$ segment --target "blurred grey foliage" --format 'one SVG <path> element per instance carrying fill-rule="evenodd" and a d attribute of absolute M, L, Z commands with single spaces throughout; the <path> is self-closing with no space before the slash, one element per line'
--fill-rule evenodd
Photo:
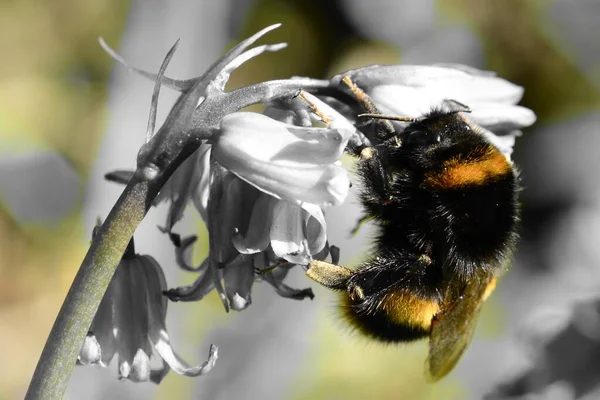
<path fill-rule="evenodd" d="M 425 0 L 417 2 L 406 0 L 393 1 L 385 0 L 364 1 L 360 0 L 340 0 L 341 5 L 340 10 L 345 13 L 359 34 L 369 39 L 382 40 L 393 44 L 400 50 L 402 62 L 408 64 L 458 63 L 483 68 L 483 50 L 479 39 L 467 26 L 442 18 L 443 12 L 435 0 Z"/>
<path fill-rule="evenodd" d="M 600 120 L 597 114 L 589 114 L 575 119 L 541 128 L 543 140 L 539 143 L 539 153 L 535 160 L 525 160 L 523 168 L 538 174 L 529 178 L 530 200 L 545 207 L 554 204 L 560 211 L 544 224 L 544 228 L 534 242 L 524 244 L 515 273 L 508 276 L 507 288 L 502 288 L 511 330 L 517 339 L 516 344 L 522 348 L 520 366 L 497 382 L 498 386 L 488 398 L 492 399 L 535 398 L 530 396 L 546 396 L 546 392 L 562 390 L 563 399 L 596 398 L 593 393 L 599 393 L 600 365 L 597 360 L 600 353 L 600 310 L 598 306 L 600 295 L 600 190 L 596 173 L 600 165 L 596 152 Z M 545 171 L 539 170 L 539 166 L 546 166 Z"/>
<path fill-rule="evenodd" d="M 550 6 L 546 18 L 553 23 L 547 27 L 548 33 L 557 38 L 558 42 L 588 79 L 600 89 L 600 78 L 597 73 L 597 69 L 600 62 L 600 45 L 595 34 L 589 34 L 597 29 L 600 12 L 600 3 L 596 0 L 555 0 Z"/>
<path fill-rule="evenodd" d="M 69 212 L 74 212 L 81 199 L 81 185 L 80 178 L 65 158 L 54 152 L 49 151 L 45 152 L 37 152 L 21 155 L 0 154 L 0 202 L 19 223 L 39 223 L 50 224 L 67 216 Z"/>

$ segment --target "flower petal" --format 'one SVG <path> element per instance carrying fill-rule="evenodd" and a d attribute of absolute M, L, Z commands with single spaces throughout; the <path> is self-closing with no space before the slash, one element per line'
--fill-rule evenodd
<path fill-rule="evenodd" d="M 99 344 L 95 336 L 91 332 L 87 334 L 84 343 L 79 353 L 77 361 L 83 365 L 90 365 L 99 364 L 101 357 L 101 349 Z"/>
<path fill-rule="evenodd" d="M 470 67 L 466 68 L 452 68 L 440 66 L 391 65 L 389 66 L 373 66 L 346 72 L 333 78 L 341 80 L 342 77 L 348 75 L 361 88 L 371 95 L 371 88 L 383 85 L 404 86 L 422 89 L 426 88 L 440 94 L 440 97 L 457 100 L 463 102 L 461 98 L 470 101 L 480 100 L 515 104 L 520 100 L 524 92 L 523 88 L 499 77 L 484 73 L 474 73 L 475 69 Z"/>
<path fill-rule="evenodd" d="M 241 311 L 248 307 L 251 303 L 251 291 L 254 281 L 254 274 L 255 276 L 252 260 L 246 260 L 248 261 L 240 265 L 228 266 L 227 265 L 225 273 L 225 292 L 229 301 L 231 308 L 237 311 Z"/>
<path fill-rule="evenodd" d="M 280 201 L 275 205 L 273 219 L 270 233 L 271 245 L 276 257 L 285 259 L 290 262 L 299 261 L 296 259 L 300 258 L 299 263 L 310 263 L 310 257 L 307 246 L 305 246 L 304 226 L 308 217 L 308 213 L 298 206 L 285 201 Z"/>
<path fill-rule="evenodd" d="M 448 101 L 455 101 L 469 106 L 473 111 L 473 120 L 489 129 L 496 130 L 491 126 L 497 124 L 496 117 L 501 119 L 500 124 L 510 124 L 508 130 L 526 126 L 534 122 L 535 117 L 531 111 L 520 107 L 509 107 L 521 99 L 523 92 L 522 88 L 492 74 L 469 67 L 459 65 L 431 66 L 374 66 L 351 71 L 334 77 L 332 81 L 341 80 L 343 76 L 349 75 L 356 85 L 367 92 L 382 113 L 418 118 L 437 108 L 444 108 Z M 485 111 L 478 115 L 479 107 L 485 107 L 485 103 L 495 107 L 508 106 L 507 108 Z"/>
<path fill-rule="evenodd" d="M 208 199 L 210 191 L 210 179 L 211 175 L 210 170 L 210 165 L 211 145 L 203 143 L 198 151 L 199 151 L 199 156 L 197 165 L 199 177 L 198 182 L 191 195 L 194 206 L 195 206 L 204 222 L 207 222 L 207 215 Z"/>
<path fill-rule="evenodd" d="M 170 344 L 169 338 L 166 331 L 162 331 L 159 340 L 155 345 L 156 350 L 169 366 L 178 374 L 191 377 L 205 375 L 213 368 L 218 358 L 218 348 L 212 344 L 210 347 L 209 356 L 207 361 L 206 361 L 200 366 L 190 366 L 174 352 Z"/>
<path fill-rule="evenodd" d="M 183 238 L 176 234 L 171 234 L 172 239 L 174 238 L 178 239 L 174 241 L 175 247 L 176 262 L 178 266 L 187 271 L 196 272 L 200 272 L 206 269 L 207 265 L 206 260 L 198 266 L 192 266 L 192 254 L 193 244 L 197 241 L 197 236 L 193 235 Z"/>
<path fill-rule="evenodd" d="M 263 274 L 263 279 L 270 284 L 281 297 L 297 300 L 302 300 L 308 297 L 312 300 L 315 296 L 311 288 L 297 289 L 291 287 L 283 283 L 283 280 L 287 275 L 289 268 L 280 268 L 275 269 L 271 272 Z"/>
<path fill-rule="evenodd" d="M 290 110 L 286 108 L 280 108 L 275 105 L 271 105 L 266 107 L 263 114 L 275 120 L 291 125 L 307 127 L 312 127 L 312 122 L 309 115 L 308 110 Z"/>
<path fill-rule="evenodd" d="M 350 186 L 346 170 L 340 166 L 333 165 L 309 167 L 300 168 L 296 167 L 280 167 L 278 171 L 270 170 L 263 173 L 241 175 L 237 175 L 259 189 L 275 197 L 298 204 L 304 202 L 314 203 L 323 206 L 341 205 L 347 196 Z"/>
<path fill-rule="evenodd" d="M 226 312 L 229 312 L 229 303 L 222 284 L 223 278 L 223 272 L 224 268 L 220 267 L 218 263 L 213 259 L 211 258 L 209 265 L 209 269 L 212 270 L 212 278 L 214 286 L 217 292 Z"/>
<path fill-rule="evenodd" d="M 134 357 L 133 362 L 127 376 L 122 376 L 134 382 L 145 382 L 149 381 L 151 373 L 150 360 L 149 356 L 145 352 L 140 349 L 139 348 Z"/>
<path fill-rule="evenodd" d="M 169 365 L 161 358 L 162 367 L 159 369 L 152 369 L 151 372 L 150 377 L 150 381 L 151 381 L 156 384 L 160 384 L 161 382 L 168 373 L 170 369 Z"/>
<path fill-rule="evenodd" d="M 219 163 L 223 157 L 246 157 L 254 159 L 258 162 L 277 162 L 283 164 L 299 163 L 320 165 L 333 163 L 339 159 L 345 147 L 349 134 L 344 131 L 340 132 L 336 129 L 305 127 L 291 125 L 280 122 L 261 114 L 249 112 L 238 112 L 226 116 L 221 123 L 221 132 L 214 147 Z"/>
<path fill-rule="evenodd" d="M 429 112 L 433 109 L 440 106 L 445 99 L 444 97 L 421 88 L 415 88 L 406 86 L 392 85 L 387 85 L 375 86 L 370 92 L 370 96 L 382 113 L 417 118 Z"/>
<path fill-rule="evenodd" d="M 536 116 L 534 112 L 527 108 L 519 106 L 494 103 L 471 103 L 472 111 L 468 116 L 469 119 L 477 124 L 485 127 L 493 132 L 510 131 L 521 128 L 531 126 L 536 120 Z"/>
<path fill-rule="evenodd" d="M 114 318 L 114 295 L 115 297 L 114 291 L 117 286 L 116 279 L 113 277 L 102 300 L 91 325 L 90 330 L 94 335 L 100 347 L 101 353 L 101 359 L 99 360 L 99 364 L 104 367 L 108 366 L 113 357 L 116 350 L 116 345 L 113 327 L 115 323 Z"/>
<path fill-rule="evenodd" d="M 310 255 L 314 255 L 322 251 L 326 245 L 327 239 L 326 222 L 321 207 L 314 204 L 304 203 L 303 202 L 302 207 L 310 216 L 306 224 L 306 238 L 308 243 Z"/>
<path fill-rule="evenodd" d="M 265 249 L 270 244 L 270 238 L 269 234 L 275 206 L 278 200 L 267 194 L 261 193 L 252 210 L 247 232 L 243 234 L 240 232 L 233 236 L 233 243 L 238 252 L 242 254 L 252 254 L 257 253 Z"/>
<path fill-rule="evenodd" d="M 150 256 L 146 255 L 139 256 L 141 261 L 146 282 L 146 303 L 148 308 L 149 324 L 148 332 L 152 332 L 152 325 L 160 322 L 161 321 L 165 322 L 168 303 L 167 298 L 161 293 L 167 288 L 165 275 L 162 269 L 156 260 Z"/>
<path fill-rule="evenodd" d="M 213 149 L 214 157 L 220 164 L 259 189 L 276 197 L 298 203 L 304 201 L 323 205 L 340 204 L 348 194 L 349 182 L 346 172 L 343 168 L 330 164 L 338 159 L 346 145 L 347 141 L 337 130 L 318 128 L 306 128 L 290 126 L 259 114 L 251 113 L 235 113 L 224 118 L 221 125 L 221 134 Z"/>
<path fill-rule="evenodd" d="M 232 240 L 235 233 L 246 230 L 252 207 L 261 193 L 219 165 L 215 165 L 212 169 L 213 175 L 213 181 L 211 185 L 211 193 L 208 203 L 208 221 L 210 256 L 216 264 L 229 264 L 238 254 Z"/>
<path fill-rule="evenodd" d="M 182 217 L 188 202 L 191 199 L 193 191 L 198 185 L 201 176 L 199 172 L 198 165 L 201 153 L 199 148 L 195 153 L 188 157 L 176 170 L 165 185 L 168 189 L 171 198 L 171 202 L 167 216 L 165 230 L 170 233 L 173 227 Z"/>
<path fill-rule="evenodd" d="M 197 236 L 193 235 L 181 238 L 181 235 L 172 232 L 168 234 L 175 249 L 176 263 L 184 270 L 192 272 L 200 272 L 207 268 L 206 261 L 197 266 L 192 266 L 192 260 L 193 244 L 197 241 Z"/>
<path fill-rule="evenodd" d="M 203 274 L 201 275 L 190 285 L 167 290 L 163 293 L 172 301 L 182 301 L 186 302 L 193 301 L 199 301 L 212 291 L 215 288 L 212 270 L 211 268 L 207 268 Z"/>
<path fill-rule="evenodd" d="M 148 355 L 151 351 L 150 343 L 147 337 L 149 326 L 146 293 L 146 279 L 140 269 L 141 265 L 137 258 L 125 258 L 121 262 L 115 274 L 116 284 L 114 304 L 115 326 L 115 335 L 119 357 L 119 369 L 123 377 L 127 378 L 130 372 L 133 361 L 138 349 L 142 349 Z"/>

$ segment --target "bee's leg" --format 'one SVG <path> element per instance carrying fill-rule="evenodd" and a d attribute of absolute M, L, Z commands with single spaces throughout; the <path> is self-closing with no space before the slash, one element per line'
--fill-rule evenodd
<path fill-rule="evenodd" d="M 382 115 L 379 111 L 368 95 L 353 82 L 349 76 L 344 76 L 342 81 L 352 92 L 355 96 L 358 102 L 369 115 Z M 395 135 L 395 130 L 392 124 L 386 119 L 374 119 L 374 132 L 377 137 L 383 140 L 389 139 L 391 137 Z"/>
<path fill-rule="evenodd" d="M 330 263 L 314 260 L 308 267 L 306 274 L 307 276 L 316 282 L 328 288 L 336 290 L 347 290 L 347 283 L 353 272 L 350 269 Z"/>
<path fill-rule="evenodd" d="M 391 196 L 392 192 L 391 187 L 393 180 L 386 168 L 384 158 L 386 156 L 384 152 L 379 152 L 373 148 L 364 148 L 361 153 L 361 161 L 359 164 L 359 170 L 363 178 L 364 191 L 363 203 L 367 208 L 367 216 L 375 215 L 379 212 L 383 212 L 395 199 Z"/>

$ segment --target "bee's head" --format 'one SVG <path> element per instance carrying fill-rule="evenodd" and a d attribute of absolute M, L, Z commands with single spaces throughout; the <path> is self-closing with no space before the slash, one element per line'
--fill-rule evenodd
<path fill-rule="evenodd" d="M 410 169 L 427 170 L 441 166 L 445 161 L 451 158 L 467 159 L 477 157 L 479 153 L 487 153 L 489 145 L 483 136 L 473 131 L 470 125 L 465 122 L 458 112 L 433 111 L 424 117 L 412 123 L 394 139 L 395 143 L 389 146 L 392 157 L 398 160 L 398 165 L 406 164 Z"/>

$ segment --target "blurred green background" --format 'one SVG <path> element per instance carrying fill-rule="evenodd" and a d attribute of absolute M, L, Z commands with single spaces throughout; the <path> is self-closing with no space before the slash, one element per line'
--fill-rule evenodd
<path fill-rule="evenodd" d="M 539 239 L 555 229 L 549 223 L 552 210 L 569 211 L 582 199 L 595 207 L 598 123 L 579 128 L 580 117 L 598 112 L 600 73 L 600 46 L 587 36 L 598 37 L 591 27 L 600 20 L 600 11 L 593 1 L 488 0 L 402 1 L 301 1 L 256 0 L 232 2 L 216 16 L 207 11 L 197 17 L 198 25 L 210 21 L 217 26 L 214 41 L 231 44 L 270 24 L 282 21 L 283 26 L 266 37 L 269 42 L 287 41 L 288 49 L 256 58 L 233 75 L 229 87 L 294 75 L 323 77 L 368 64 L 461 62 L 492 70 L 526 88 L 523 104 L 538 113 L 538 128 L 528 131 L 516 144 L 516 161 L 521 165 L 528 190 L 524 195 L 524 250 L 533 262 L 521 268 L 535 268 L 549 243 Z M 147 18 L 148 30 L 161 18 L 171 18 L 174 39 L 178 36 L 172 8 L 185 12 L 188 2 L 145 1 L 3 0 L 0 4 L 0 249 L 0 399 L 13 399 L 22 397 L 54 319 L 88 244 L 89 219 L 84 223 L 85 189 L 110 117 L 107 106 L 112 68 L 121 69 L 97 45 L 99 35 L 118 50 L 124 35 Z M 331 294 L 316 288 L 317 299 L 300 303 L 274 298 L 289 305 L 290 314 L 306 306 L 313 311 L 314 323 L 302 339 L 307 343 L 306 356 L 282 391 L 291 399 L 427 399 L 476 398 L 470 383 L 454 375 L 437 385 L 426 385 L 422 377 L 426 343 L 396 347 L 376 345 L 346 332 L 337 321 Z M 170 306 L 172 310 L 180 306 L 177 322 L 182 356 L 193 362 L 204 356 L 185 351 L 199 348 L 202 338 L 217 326 L 226 329 L 239 315 L 225 315 L 219 301 L 213 296 L 199 304 Z M 23 198 L 44 209 L 51 182 L 32 178 L 42 165 L 37 161 L 39 153 L 56 155 L 50 165 L 71 171 L 68 196 L 53 199 L 69 208 L 34 218 L 28 215 Z M 144 393 L 155 398 L 186 398 L 200 396 L 202 385 L 228 385 L 227 379 L 210 382 L 212 375 L 194 380 L 171 373 L 161 386 Z M 495 338 L 507 335 L 511 309 L 500 299 L 491 298 L 481 319 L 477 338 Z M 147 43 L 156 70 L 170 43 Z M 116 382 L 115 370 L 93 372 L 115 382 L 111 397 L 128 398 L 118 394 L 118 388 L 134 386 L 128 382 Z M 341 247 L 346 264 L 360 262 L 361 252 Z M 147 109 L 153 84 L 131 74 L 126 78 L 144 83 Z M 260 324 L 260 297 L 246 313 L 256 313 L 255 324 Z M 562 124 L 557 134 L 544 139 L 544 128 Z M 84 387 L 72 389 L 69 396 L 89 398 Z M 139 145 L 146 126 L 142 118 L 136 124 Z M 270 361 L 273 371 L 287 358 L 284 353 Z M 350 218 L 334 210 L 328 223 L 335 228 L 337 218 Z M 168 282 L 173 287 L 191 281 L 194 277 L 181 274 L 179 282 Z M 198 245 L 197 260 L 206 249 L 205 239 Z M 244 331 L 233 330 L 234 337 L 245 341 Z M 262 378 L 267 383 L 278 380 L 268 372 Z M 251 382 L 243 398 L 254 398 Z M 113 79 L 112 92 L 119 95 L 118 80 Z M 197 0 L 208 5 L 217 6 L 218 0 Z M 228 379 L 243 379 L 244 371 L 239 371 Z M 221 398 L 215 390 L 201 398 Z M 312 285 L 298 276 L 299 286 Z M 590 177 L 578 182 L 581 173 Z M 200 225 L 196 216 L 191 226 Z"/>

